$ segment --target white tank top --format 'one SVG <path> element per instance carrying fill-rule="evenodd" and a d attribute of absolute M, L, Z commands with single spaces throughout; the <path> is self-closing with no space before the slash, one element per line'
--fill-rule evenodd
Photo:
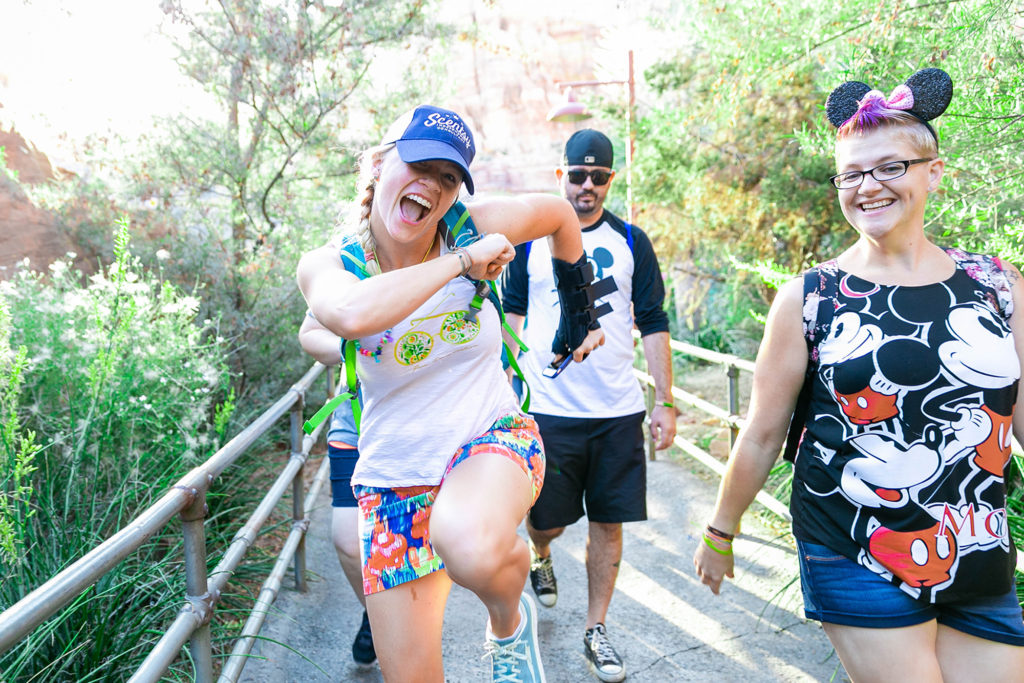
<path fill-rule="evenodd" d="M 518 410 L 517 400 L 508 382 L 500 361 L 501 338 L 498 312 L 486 299 L 476 324 L 463 321 L 475 288 L 465 278 L 455 278 L 433 295 L 409 317 L 391 329 L 392 341 L 383 345 L 378 359 L 358 354 L 357 367 L 362 384 L 363 409 L 359 441 L 359 457 L 352 479 L 353 484 L 387 488 L 438 484 L 456 450 L 488 429 L 499 417 Z M 373 352 L 380 342 L 381 334 L 359 340 L 360 348 Z"/>

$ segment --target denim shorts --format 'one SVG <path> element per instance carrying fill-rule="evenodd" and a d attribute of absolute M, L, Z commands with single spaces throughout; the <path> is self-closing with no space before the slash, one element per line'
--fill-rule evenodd
<path fill-rule="evenodd" d="M 973 598 L 949 603 L 929 604 L 916 599 L 879 575 L 823 545 L 797 541 L 805 613 L 808 618 L 828 623 L 867 628 L 896 628 L 920 624 L 935 619 L 938 623 L 962 632 L 988 640 L 1011 645 L 1024 646 L 1024 621 L 1014 585 L 1009 592 L 999 596 Z"/>

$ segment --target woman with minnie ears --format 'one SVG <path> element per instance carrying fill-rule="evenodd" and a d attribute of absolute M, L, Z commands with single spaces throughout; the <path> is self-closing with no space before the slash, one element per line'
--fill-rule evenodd
<path fill-rule="evenodd" d="M 469 244 L 453 244 L 443 217 L 457 200 L 463 182 L 471 195 L 474 189 L 469 167 L 476 150 L 470 128 L 455 112 L 422 104 L 393 123 L 380 146 L 365 151 L 360 162 L 360 197 L 354 206 L 354 234 L 340 246 L 334 243 L 303 255 L 298 268 L 298 283 L 316 321 L 342 338 L 359 342 L 358 370 L 363 400 L 358 461 L 351 481 L 360 506 L 364 589 L 378 660 L 387 681 L 444 681 L 441 642 L 444 607 L 452 580 L 477 594 L 489 613 L 485 647 L 491 656 L 494 680 L 543 681 L 544 676 L 537 645 L 535 607 L 522 591 L 529 568 L 529 551 L 515 530 L 540 491 L 545 459 L 535 422 L 521 411 L 500 363 L 499 313 L 487 302 L 474 319 L 465 315 L 477 287 L 466 278 L 493 280 L 514 256 L 514 244 L 544 237 L 550 241 L 563 304 L 563 324 L 552 347 L 580 361 L 604 340 L 586 296 L 572 296 L 587 279 L 578 219 L 568 202 L 548 194 L 484 199 L 468 207 L 481 238 Z M 343 266 L 356 240 L 371 277 L 361 279 Z"/>
<path fill-rule="evenodd" d="M 772 305 L 757 362 L 748 421 L 733 450 L 713 514 L 693 559 L 698 577 L 717 594 L 725 576 L 733 577 L 732 541 L 741 518 L 777 458 L 803 386 L 809 397 L 805 426 L 796 452 L 791 505 L 806 616 L 820 621 L 853 681 L 1020 681 L 1024 675 L 1024 627 L 1014 585 L 1015 552 L 1006 527 L 1004 470 L 1010 458 L 1010 431 L 1024 442 L 1024 411 L 1015 411 L 1024 341 L 1024 286 L 1017 268 L 996 258 L 935 245 L 924 234 L 926 196 L 938 188 L 944 168 L 931 120 L 945 111 L 953 92 L 949 76 L 938 68 L 916 72 L 888 97 L 860 82 L 846 82 L 830 94 L 825 110 L 838 130 L 835 151 L 837 174 L 831 178 L 843 212 L 860 237 L 849 249 L 782 288 Z"/>

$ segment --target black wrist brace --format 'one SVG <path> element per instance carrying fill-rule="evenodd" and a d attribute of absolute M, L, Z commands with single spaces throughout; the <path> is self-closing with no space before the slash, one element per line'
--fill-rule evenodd
<path fill-rule="evenodd" d="M 573 264 L 552 257 L 554 279 L 559 299 L 561 315 L 559 324 L 551 350 L 556 354 L 565 356 L 569 354 L 583 342 L 588 331 L 599 328 L 598 317 L 610 311 L 611 307 L 607 304 L 595 309 L 595 300 L 617 289 L 612 278 L 606 278 L 597 283 L 593 283 L 594 269 L 585 254 Z"/>

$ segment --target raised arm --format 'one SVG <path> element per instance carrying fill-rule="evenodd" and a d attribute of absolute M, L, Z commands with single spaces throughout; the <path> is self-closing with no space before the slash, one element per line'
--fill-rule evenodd
<path fill-rule="evenodd" d="M 583 254 L 579 220 L 568 201 L 553 195 L 535 193 L 511 197 L 491 197 L 469 205 L 474 221 L 481 231 L 487 233 L 497 232 L 503 234 L 515 245 L 544 237 L 548 238 L 552 255 L 561 260 L 574 264 Z"/>
<path fill-rule="evenodd" d="M 777 296 L 770 310 L 763 339 L 757 357 L 747 424 L 740 434 L 730 456 L 725 475 L 720 486 L 715 510 L 709 522 L 712 527 L 731 534 L 737 529 L 742 515 L 763 485 L 780 452 L 804 377 L 807 363 L 807 349 L 802 332 L 802 279 L 797 279 L 784 286 Z M 702 541 L 698 546 L 694 559 L 695 569 L 702 582 L 717 594 L 724 576 L 733 576 L 733 555 L 716 552 Z"/>
<path fill-rule="evenodd" d="M 344 339 L 353 339 L 383 332 L 410 315 L 446 283 L 461 274 L 464 263 L 457 255 L 451 254 L 361 280 L 344 269 L 337 246 L 329 245 L 306 253 L 300 260 L 297 273 L 298 284 L 314 316 L 326 328 Z M 464 249 L 474 264 L 469 275 L 480 278 L 494 271 L 495 277 L 504 265 L 514 257 L 514 249 L 503 235 L 491 235 L 472 244 Z"/>
<path fill-rule="evenodd" d="M 597 322 L 589 327 L 582 306 L 573 294 L 588 285 L 593 274 L 582 275 L 586 263 L 578 217 L 567 200 L 547 194 L 529 194 L 512 198 L 490 198 L 474 204 L 470 208 L 477 228 L 486 233 L 500 233 L 513 243 L 517 244 L 547 236 L 553 258 L 553 268 L 562 311 L 561 322 L 551 349 L 559 358 L 571 352 L 577 362 L 584 360 L 589 353 L 604 343 L 604 334 Z M 592 301 L 589 305 L 592 313 Z"/>

